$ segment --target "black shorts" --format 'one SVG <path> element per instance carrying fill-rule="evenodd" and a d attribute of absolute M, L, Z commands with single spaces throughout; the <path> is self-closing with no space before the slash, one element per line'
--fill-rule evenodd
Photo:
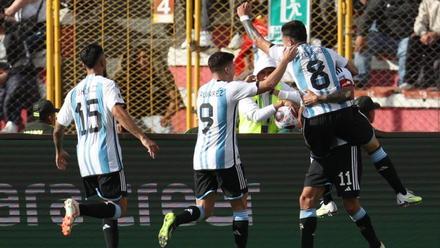
<path fill-rule="evenodd" d="M 303 122 L 303 134 L 306 144 L 312 153 L 314 157 L 324 157 L 328 155 L 335 139 L 338 138 L 345 140 L 351 145 L 356 146 L 367 144 L 374 136 L 374 129 L 367 118 L 359 110 L 357 106 L 354 106 L 327 113 L 311 118 L 302 118 Z"/>
<path fill-rule="evenodd" d="M 127 186 L 125 178 L 124 170 L 120 170 L 122 171 L 99 175 L 88 176 L 82 178 L 86 196 L 86 199 L 96 195 L 102 199 L 108 201 L 119 201 L 123 197 L 127 196 Z"/>
<path fill-rule="evenodd" d="M 305 178 L 304 186 L 317 187 L 322 187 L 327 184 L 332 184 L 336 187 L 338 195 L 344 198 L 349 198 L 358 197 L 360 192 L 360 184 L 362 172 L 362 166 L 361 151 L 359 147 L 347 145 L 338 146 L 332 149 L 329 156 L 323 159 L 312 159 L 308 172 Z"/>
<path fill-rule="evenodd" d="M 248 192 L 247 181 L 245 175 L 244 170 L 242 165 L 236 165 L 230 168 L 215 170 L 195 170 L 194 172 L 195 190 L 196 200 L 202 200 L 211 193 L 216 191 L 220 187 L 224 193 L 225 199 L 229 200 L 233 200 L 241 198 L 244 194 Z"/>

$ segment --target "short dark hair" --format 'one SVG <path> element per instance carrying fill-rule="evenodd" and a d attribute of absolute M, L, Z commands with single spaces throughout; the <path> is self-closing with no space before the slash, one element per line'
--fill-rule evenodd
<path fill-rule="evenodd" d="M 88 45 L 80 52 L 80 58 L 81 60 L 87 68 L 92 68 L 97 64 L 100 57 L 104 52 L 102 47 L 98 44 L 97 43 L 93 43 Z"/>
<path fill-rule="evenodd" d="M 294 20 L 284 24 L 281 29 L 282 35 L 285 36 L 289 37 L 293 39 L 297 42 L 306 42 L 307 40 L 307 31 L 304 25 L 301 21 L 295 20 Z"/>
<path fill-rule="evenodd" d="M 233 62 L 234 56 L 233 54 L 225 52 L 215 52 L 209 57 L 208 61 L 208 65 L 212 73 L 213 72 L 219 72 L 223 70 L 227 65 Z"/>

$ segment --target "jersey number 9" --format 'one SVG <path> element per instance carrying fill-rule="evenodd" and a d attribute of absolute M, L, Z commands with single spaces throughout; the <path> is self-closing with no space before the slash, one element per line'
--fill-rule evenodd
<path fill-rule="evenodd" d="M 213 108 L 211 104 L 207 103 L 203 103 L 202 105 L 201 103 L 199 110 L 200 116 L 200 120 L 204 123 L 206 123 L 206 125 L 204 129 L 202 130 L 203 134 L 206 134 L 210 127 L 213 125 L 214 121 L 212 118 L 213 116 Z"/>

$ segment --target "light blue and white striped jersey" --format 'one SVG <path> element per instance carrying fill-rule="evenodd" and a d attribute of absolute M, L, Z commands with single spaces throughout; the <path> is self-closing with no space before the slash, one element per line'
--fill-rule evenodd
<path fill-rule="evenodd" d="M 257 91 L 256 83 L 249 83 L 242 81 L 230 81 L 232 82 L 218 81 L 213 79 L 204 85 L 199 89 L 197 100 L 198 128 L 198 133 L 193 160 L 193 166 L 194 170 L 207 170 L 226 169 L 241 163 L 237 145 L 236 134 L 237 106 L 239 101 L 244 98 L 256 95 Z"/>
<path fill-rule="evenodd" d="M 342 89 L 337 76 L 336 67 L 345 67 L 349 61 L 332 50 L 318 46 L 314 46 L 307 44 L 303 44 L 298 47 L 298 54 L 288 65 L 286 71 L 295 82 L 298 88 L 302 94 L 305 94 L 307 90 L 312 92 L 319 96 L 324 95 L 329 95 Z M 309 118 L 351 106 L 353 104 L 351 100 L 339 103 L 321 103 L 311 106 L 306 106 L 303 114 L 305 118 Z M 273 45 L 269 51 L 269 56 L 279 62 L 283 56 L 284 47 L 280 45 Z"/>
<path fill-rule="evenodd" d="M 83 177 L 94 175 L 99 175 L 118 171 L 123 168 L 121 150 L 116 130 L 116 123 L 111 110 L 115 104 L 124 104 L 120 91 L 115 82 L 102 76 L 89 75 L 84 79 L 69 92 L 65 98 L 64 103 L 57 116 L 57 122 L 64 126 L 68 126 L 74 119 L 76 128 L 78 140 L 77 149 L 77 157 L 81 175 Z"/>

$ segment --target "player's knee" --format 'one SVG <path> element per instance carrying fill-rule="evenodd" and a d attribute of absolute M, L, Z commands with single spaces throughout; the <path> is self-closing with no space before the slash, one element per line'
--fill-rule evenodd
<path fill-rule="evenodd" d="M 126 216 L 128 207 L 128 203 L 127 198 L 123 197 L 118 203 L 119 206 L 121 210 L 121 217 Z"/>
<path fill-rule="evenodd" d="M 371 153 L 378 149 L 380 147 L 380 143 L 378 139 L 374 136 L 373 137 L 367 144 L 363 145 L 364 149 L 369 153 Z"/>
<path fill-rule="evenodd" d="M 360 208 L 360 204 L 358 200 L 355 198 L 350 198 L 348 199 L 343 199 L 343 204 L 346 211 L 349 215 L 352 215 L 358 212 Z"/>
<path fill-rule="evenodd" d="M 313 203 L 316 201 L 316 197 L 312 194 L 307 192 L 303 192 L 299 198 L 299 201 L 301 209 L 308 209 L 313 207 Z"/>

